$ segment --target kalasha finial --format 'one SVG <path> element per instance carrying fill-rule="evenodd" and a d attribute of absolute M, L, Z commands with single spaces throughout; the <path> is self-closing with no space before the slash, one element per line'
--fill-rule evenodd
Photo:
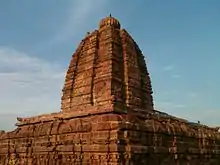
<path fill-rule="evenodd" d="M 120 29 L 120 24 L 118 20 L 113 17 L 112 18 L 111 12 L 109 16 L 104 18 L 100 21 L 99 28 L 102 28 L 107 26 L 111 26 L 115 28 Z"/>

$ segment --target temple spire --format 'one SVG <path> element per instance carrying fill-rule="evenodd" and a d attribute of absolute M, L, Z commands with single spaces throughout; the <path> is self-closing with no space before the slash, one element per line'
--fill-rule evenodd
<path fill-rule="evenodd" d="M 69 69 L 68 69 L 63 89 L 62 104 L 61 109 L 64 111 L 75 111 L 79 110 L 88 113 L 95 107 L 100 110 L 93 112 L 96 113 L 105 112 L 106 110 L 111 111 L 117 110 L 121 111 L 125 111 L 128 109 L 141 109 L 147 111 L 153 109 L 153 104 L 151 84 L 147 69 L 144 61 L 144 57 L 135 41 L 132 38 L 125 30 L 121 29 L 119 21 L 111 15 L 102 19 L 99 24 L 99 29 L 92 32 L 84 38 L 75 53 L 70 63 Z"/>

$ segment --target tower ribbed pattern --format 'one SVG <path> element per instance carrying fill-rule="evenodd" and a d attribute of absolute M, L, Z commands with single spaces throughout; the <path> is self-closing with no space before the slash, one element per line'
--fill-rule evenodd
<path fill-rule="evenodd" d="M 62 91 L 63 93 L 61 107 L 62 111 L 72 111 L 80 109 L 84 111 L 89 108 L 96 107 L 111 107 L 115 110 L 124 112 L 130 109 L 135 110 L 141 109 L 144 110 L 153 110 L 153 105 L 152 90 L 151 83 L 143 55 L 137 44 L 132 38 L 126 30 L 122 29 L 118 20 L 110 16 L 100 20 L 99 29 L 87 35 L 82 41 L 73 55 L 67 72 L 64 86 Z"/>

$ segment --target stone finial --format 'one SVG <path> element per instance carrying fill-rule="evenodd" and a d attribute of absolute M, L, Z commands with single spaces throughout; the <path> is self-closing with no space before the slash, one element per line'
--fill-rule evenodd
<path fill-rule="evenodd" d="M 110 16 L 102 19 L 100 22 L 99 27 L 100 29 L 104 27 L 111 26 L 115 28 L 120 29 L 120 23 L 116 18 L 112 17 L 111 13 Z"/>

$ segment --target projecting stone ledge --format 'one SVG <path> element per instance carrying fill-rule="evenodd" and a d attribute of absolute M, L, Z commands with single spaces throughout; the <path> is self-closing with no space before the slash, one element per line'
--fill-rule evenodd
<path fill-rule="evenodd" d="M 32 124 L 36 123 L 40 123 L 53 121 L 60 120 L 65 120 L 73 118 L 83 117 L 84 116 L 95 115 L 108 113 L 113 112 L 113 110 L 112 106 L 105 107 L 107 108 L 101 107 L 91 107 L 90 109 L 86 109 L 86 111 L 84 111 L 79 109 L 73 110 L 75 111 L 66 112 L 62 112 L 47 114 L 45 114 L 37 116 L 24 118 L 19 118 L 18 123 L 15 124 L 18 126 Z"/>
<path fill-rule="evenodd" d="M 127 110 L 127 112 L 123 111 L 123 113 L 119 111 L 114 111 L 111 108 L 100 111 L 98 108 L 94 108 L 89 111 L 85 112 L 81 111 L 81 113 L 78 111 L 63 112 L 48 114 L 41 115 L 27 118 L 19 118 L 18 120 L 19 122 L 15 125 L 19 126 L 35 124 L 50 122 L 61 121 L 68 120 L 76 118 L 86 118 L 87 116 L 91 116 L 102 115 L 110 113 L 117 114 L 121 116 L 136 119 L 136 122 L 143 122 L 139 126 L 143 125 L 145 127 L 145 131 L 167 134 L 175 134 L 176 136 L 180 135 L 187 136 L 195 136 L 195 138 L 199 137 L 201 138 L 220 139 L 219 127 L 211 127 L 204 125 L 196 123 L 191 123 L 186 120 L 169 115 L 165 113 L 154 110 L 155 111 L 143 111 L 145 110 L 131 111 Z M 120 121 L 125 123 L 125 129 L 129 125 L 131 121 L 126 121 L 124 119 Z M 3 135 L 4 131 L 1 131 L 0 133 Z M 120 128 L 123 129 L 123 127 Z"/>
<path fill-rule="evenodd" d="M 142 117 L 147 117 L 153 115 L 162 114 L 164 114 L 160 112 L 155 110 L 150 109 L 148 110 L 135 107 L 133 108 L 128 107 L 124 107 L 124 109 L 120 109 L 112 104 L 107 104 L 109 105 L 97 106 L 93 106 L 89 105 L 73 108 L 69 111 L 63 111 L 55 113 L 38 115 L 39 116 L 28 117 L 20 118 L 22 117 L 17 117 L 17 121 L 16 126 L 28 125 L 29 124 L 40 123 L 53 121 L 58 120 L 65 120 L 73 118 L 88 116 L 93 115 L 99 115 L 109 113 L 120 113 L 125 114 L 127 113 L 135 115 Z"/>

